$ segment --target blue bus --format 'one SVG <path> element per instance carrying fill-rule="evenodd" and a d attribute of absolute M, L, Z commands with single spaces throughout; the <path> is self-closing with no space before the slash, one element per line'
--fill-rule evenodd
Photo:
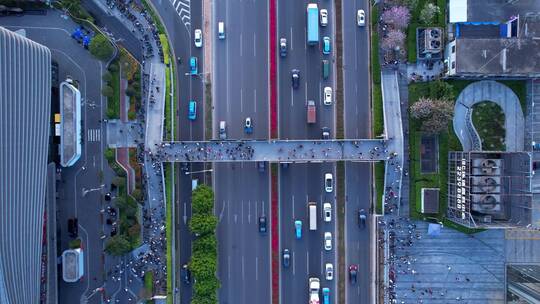
<path fill-rule="evenodd" d="M 310 45 L 314 45 L 318 44 L 319 40 L 319 23 L 318 25 L 319 12 L 318 7 L 316 3 L 309 3 L 307 7 L 307 43 Z"/>

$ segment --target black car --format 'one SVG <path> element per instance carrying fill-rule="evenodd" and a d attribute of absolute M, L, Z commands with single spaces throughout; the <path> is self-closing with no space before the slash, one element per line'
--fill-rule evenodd
<path fill-rule="evenodd" d="M 282 57 L 286 57 L 287 53 L 287 40 L 284 38 L 280 38 L 280 42 L 279 49 L 281 58 Z"/>
<path fill-rule="evenodd" d="M 182 162 L 181 165 L 181 171 L 186 172 L 190 171 L 189 170 L 189 163 L 187 162 Z"/>
<path fill-rule="evenodd" d="M 357 280 L 358 265 L 353 264 L 349 266 L 349 280 L 351 284 L 355 284 Z"/>
<path fill-rule="evenodd" d="M 111 193 L 109 192 L 107 193 L 106 193 L 104 197 L 105 201 L 111 201 Z"/>
<path fill-rule="evenodd" d="M 281 166 L 283 169 L 287 169 L 289 167 L 289 163 L 287 162 L 283 162 L 282 164 L 281 162 Z"/>
<path fill-rule="evenodd" d="M 181 275 L 182 279 L 185 284 L 190 284 L 191 280 L 191 273 L 189 269 L 187 264 L 183 264 L 181 270 Z"/>
<path fill-rule="evenodd" d="M 70 236 L 70 237 L 74 238 L 78 237 L 78 219 L 76 218 L 71 218 L 69 219 L 68 220 L 68 232 Z"/>
<path fill-rule="evenodd" d="M 117 227 L 115 226 L 114 225 L 111 229 L 110 236 L 112 237 L 116 235 L 117 233 Z"/>
<path fill-rule="evenodd" d="M 266 233 L 267 231 L 267 221 L 266 216 L 263 216 L 259 217 L 259 232 L 262 233 Z"/>
<path fill-rule="evenodd" d="M 292 72 L 292 86 L 295 90 L 296 89 L 299 87 L 300 81 L 300 71 L 297 69 L 293 69 Z"/>
<path fill-rule="evenodd" d="M 283 267 L 288 268 L 290 265 L 290 254 L 289 249 L 284 249 L 282 255 L 282 259 Z"/>
<path fill-rule="evenodd" d="M 366 225 L 366 217 L 367 219 L 366 213 L 364 209 L 362 209 L 358 211 L 358 223 L 359 227 L 363 229 Z"/>

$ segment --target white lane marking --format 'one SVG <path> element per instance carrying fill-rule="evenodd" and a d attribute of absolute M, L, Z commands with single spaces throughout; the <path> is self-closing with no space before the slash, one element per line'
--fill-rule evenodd
<path fill-rule="evenodd" d="M 291 107 L 295 106 L 294 105 L 294 93 L 293 95 L 294 91 L 292 87 L 291 88 Z"/>
<path fill-rule="evenodd" d="M 292 52 L 293 49 L 293 29 L 291 26 L 290 31 L 290 48 Z"/>
<path fill-rule="evenodd" d="M 229 223 L 230 219 L 230 208 L 229 204 L 230 206 L 228 199 L 227 202 L 227 208 L 226 206 L 227 212 L 227 223 Z"/>
<path fill-rule="evenodd" d="M 292 271 L 294 277 L 295 273 L 295 253 L 293 250 L 292 255 L 292 261 L 293 267 L 292 265 L 293 270 Z"/>
<path fill-rule="evenodd" d="M 295 202 L 294 195 L 292 195 L 292 216 L 294 220 L 295 218 Z"/>
<path fill-rule="evenodd" d="M 255 275 L 256 275 L 255 277 L 258 282 L 258 257 L 256 257 L 255 266 Z"/>
<path fill-rule="evenodd" d="M 244 220 L 244 202 L 242 199 L 241 204 L 241 223 L 243 226 Z"/>
<path fill-rule="evenodd" d="M 306 267 L 308 275 L 309 273 L 309 251 L 307 251 L 306 254 Z"/>
<path fill-rule="evenodd" d="M 240 92 L 240 112 L 243 113 L 243 90 L 241 87 Z"/>
<path fill-rule="evenodd" d="M 243 50 L 242 46 L 243 44 L 242 33 L 240 33 L 240 57 L 244 56 L 243 55 Z"/>
<path fill-rule="evenodd" d="M 253 56 L 256 57 L 256 34 L 254 34 L 253 47 Z"/>
<path fill-rule="evenodd" d="M 308 90 L 307 85 L 307 81 L 306 81 L 304 86 L 305 88 L 305 100 L 308 100 L 308 96 L 307 92 Z"/>
<path fill-rule="evenodd" d="M 248 223 L 251 223 L 251 204 L 249 200 L 248 203 Z"/>
<path fill-rule="evenodd" d="M 319 106 L 322 107 L 322 84 L 323 83 L 319 82 Z"/>
<path fill-rule="evenodd" d="M 322 274 L 321 275 L 322 277 L 326 277 L 325 275 L 325 271 L 323 257 L 323 251 L 321 250 L 320 254 L 320 258 Z"/>
<path fill-rule="evenodd" d="M 242 255 L 242 280 L 245 280 L 245 264 L 244 255 Z"/>
<path fill-rule="evenodd" d="M 257 97 L 257 91 L 258 90 L 254 89 L 254 111 L 256 114 L 257 110 L 257 102 L 258 104 Z"/>
<path fill-rule="evenodd" d="M 229 254 L 228 259 L 228 277 L 230 280 L 231 274 L 230 276 L 231 272 L 231 258 Z"/>
<path fill-rule="evenodd" d="M 256 210 L 255 211 L 255 216 L 259 217 L 258 216 L 259 214 L 258 211 L 258 205 L 259 204 L 255 203 Z"/>
<path fill-rule="evenodd" d="M 263 201 L 265 200 L 261 201 L 262 213 L 263 217 L 265 214 L 265 201 Z"/>

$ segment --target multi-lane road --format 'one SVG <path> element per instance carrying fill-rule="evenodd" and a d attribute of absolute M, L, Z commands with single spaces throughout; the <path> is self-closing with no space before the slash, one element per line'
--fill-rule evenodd
<path fill-rule="evenodd" d="M 318 164 L 291 164 L 288 168 L 280 167 L 279 174 L 279 223 L 280 254 L 285 248 L 291 252 L 291 264 L 288 269 L 281 266 L 280 293 L 280 303 L 308 303 L 308 281 L 311 276 L 321 279 L 321 287 L 330 287 L 331 303 L 336 303 L 336 280 L 326 281 L 323 267 L 327 263 L 333 264 L 335 277 L 337 277 L 337 244 L 335 202 L 335 185 L 332 193 L 325 193 L 323 179 L 325 173 L 332 173 L 335 177 L 335 164 L 330 163 Z M 334 50 L 328 55 L 322 55 L 322 44 L 307 45 L 307 1 L 292 1 L 278 0 L 277 5 L 277 41 L 281 38 L 287 39 L 288 49 L 287 56 L 278 58 L 278 86 L 279 136 L 283 139 L 320 139 L 322 127 L 329 127 L 332 135 L 335 131 L 335 103 L 328 106 L 323 105 L 323 88 L 329 86 L 335 91 L 334 78 L 335 72 L 335 54 Z M 319 39 L 321 43 L 324 36 L 330 37 L 334 47 L 334 27 L 335 23 L 333 1 L 319 1 L 318 5 L 319 9 L 327 9 L 329 17 L 328 26 L 319 27 Z M 309 231 L 308 202 L 315 202 L 317 206 L 317 230 Z M 316 124 L 307 124 L 306 100 L 316 101 Z M 322 222 L 322 207 L 325 202 L 332 204 L 332 222 Z M 324 80 L 322 76 L 322 59 L 329 60 L 332 64 L 330 76 Z M 326 251 L 323 246 L 323 237 L 325 232 L 333 233 L 332 250 Z M 296 89 L 292 88 L 291 72 L 294 68 L 300 70 L 300 86 Z M 302 220 L 302 238 L 298 240 L 295 236 L 295 220 Z"/>
<path fill-rule="evenodd" d="M 370 13 L 369 1 L 364 0 L 356 1 L 342 1 L 343 56 L 344 102 L 344 120 L 345 138 L 372 138 L 370 118 L 370 98 L 369 55 L 370 37 L 369 33 Z M 347 268 L 352 264 L 358 265 L 358 284 L 351 284 L 346 276 L 347 283 L 345 299 L 346 303 L 371 303 L 371 280 L 374 279 L 370 265 L 370 240 L 371 234 L 369 222 L 371 217 L 369 215 L 365 229 L 361 229 L 358 224 L 358 211 L 364 209 L 368 215 L 372 209 L 371 189 L 372 185 L 371 178 L 371 163 L 364 163 L 346 162 L 345 167 L 345 251 L 345 264 Z M 366 17 L 366 27 L 357 27 L 356 12 L 360 9 L 364 9 Z"/>
<path fill-rule="evenodd" d="M 203 36 L 204 48 L 195 48 L 192 35 L 196 28 L 202 28 L 203 1 L 170 0 L 153 2 L 165 24 L 176 56 L 180 58 L 176 75 L 178 80 L 178 140 L 204 140 L 203 77 L 186 76 L 189 57 L 196 56 L 199 60 L 199 71 L 203 71 L 202 64 L 212 64 L 212 138 L 219 138 L 218 132 L 221 120 L 226 123 L 227 138 L 242 138 L 265 139 L 269 137 L 269 52 L 268 45 L 269 13 L 268 2 L 241 0 L 218 0 L 211 2 L 212 19 L 207 21 L 212 29 L 212 36 Z M 219 220 L 217 232 L 219 245 L 218 275 L 222 284 L 219 294 L 220 303 L 270 303 L 271 297 L 270 230 L 270 175 L 268 163 L 264 172 L 260 172 L 255 163 L 215 165 L 212 179 L 216 197 L 215 213 Z M 307 288 L 309 276 L 321 278 L 322 286 L 331 289 L 331 303 L 336 303 L 337 280 L 325 281 L 324 263 L 334 264 L 334 277 L 346 269 L 337 268 L 336 192 L 325 193 L 323 178 L 325 173 L 333 173 L 335 182 L 335 164 L 330 163 L 294 164 L 279 169 L 279 227 L 280 251 L 285 248 L 291 250 L 291 266 L 287 268 L 280 267 L 280 303 L 306 303 L 308 299 Z M 306 43 L 306 8 L 309 1 L 293 1 L 277 0 L 277 36 L 271 39 L 287 38 L 288 54 L 283 59 L 277 55 L 278 125 L 280 139 L 320 139 L 322 127 L 329 127 L 334 138 L 336 121 L 335 101 L 331 106 L 323 106 L 323 87 L 330 86 L 335 94 L 335 14 L 333 1 L 316 1 L 320 9 L 327 9 L 329 17 L 328 27 L 319 27 L 320 42 L 325 35 L 332 39 L 332 53 L 323 56 L 321 44 L 310 46 Z M 369 17 L 369 8 L 366 0 L 356 2 L 344 1 L 342 11 L 345 113 L 344 122 L 346 138 L 366 138 L 370 137 L 369 110 L 369 30 L 356 26 L 356 10 L 362 8 Z M 347 279 L 346 301 L 352 303 L 369 303 L 369 231 L 358 229 L 356 213 L 360 208 L 370 211 L 370 164 L 346 163 L 346 265 L 359 264 L 359 284 L 350 285 Z M 190 215 L 191 179 L 204 180 L 200 174 L 184 175 L 181 171 L 177 177 L 176 200 L 176 267 L 189 261 L 191 253 L 191 237 L 187 225 Z M 318 230 L 309 232 L 308 202 L 317 202 Z M 317 123 L 306 124 L 306 103 L 307 99 L 316 101 Z M 182 283 L 177 274 L 178 293 L 182 303 L 189 303 L 191 296 L 191 286 Z M 187 104 L 190 99 L 198 102 L 198 117 L 193 123 L 187 119 Z M 326 201 L 332 205 L 332 221 L 328 223 L 322 220 L 322 205 Z M 291 85 L 291 69 L 299 69 L 301 76 L 299 89 L 293 89 Z M 324 58 L 332 63 L 328 79 L 322 79 L 321 62 Z M 332 232 L 333 249 L 324 251 L 323 240 L 324 232 Z M 265 215 L 268 223 L 268 234 L 258 233 L 258 218 Z M 303 221 L 303 234 L 300 240 L 294 238 L 294 220 Z M 203 54 L 206 43 L 212 43 L 212 62 L 204 63 Z M 252 135 L 244 132 L 245 117 L 251 117 L 254 127 Z M 225 23 L 225 40 L 217 37 L 217 22 Z M 199 171 L 204 168 L 199 164 L 192 164 L 191 171 Z"/>
<path fill-rule="evenodd" d="M 217 130 L 221 121 L 225 121 L 227 138 L 240 138 L 267 139 L 269 134 L 268 107 L 268 5 L 267 1 L 221 0 L 213 2 L 213 20 L 214 36 L 210 37 L 213 45 L 213 68 L 214 138 L 218 138 Z M 241 163 L 239 164 L 215 164 L 214 189 L 216 194 L 215 213 L 219 220 L 217 229 L 218 243 L 218 273 L 221 283 L 219 297 L 220 303 L 270 303 L 270 232 L 263 234 L 258 232 L 258 217 L 266 217 L 268 223 L 270 218 L 269 168 L 260 173 L 255 163 Z M 246 117 L 252 118 L 253 134 L 247 134 L 243 131 Z M 225 26 L 225 39 L 217 39 L 217 25 L 221 21 Z"/>

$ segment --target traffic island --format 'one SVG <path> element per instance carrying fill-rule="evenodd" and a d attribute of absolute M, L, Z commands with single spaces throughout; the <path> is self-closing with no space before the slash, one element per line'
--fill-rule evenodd
<path fill-rule="evenodd" d="M 272 253 L 271 257 L 272 273 L 272 304 L 279 304 L 279 278 L 280 280 L 279 272 L 280 268 L 279 257 L 279 202 L 278 197 L 279 193 L 278 184 L 278 164 L 274 162 L 271 166 L 271 243 Z"/>

